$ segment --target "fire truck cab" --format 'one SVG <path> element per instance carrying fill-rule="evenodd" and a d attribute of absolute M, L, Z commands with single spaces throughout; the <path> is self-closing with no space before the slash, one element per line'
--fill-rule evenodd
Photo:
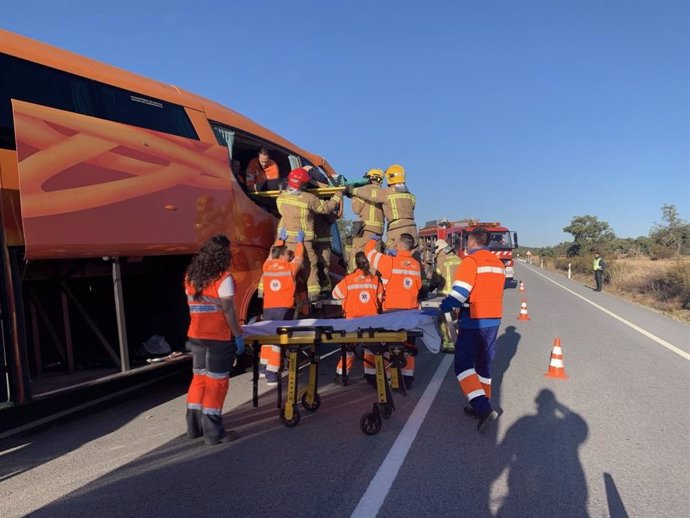
<path fill-rule="evenodd" d="M 423 261 L 428 264 L 433 264 L 435 242 L 439 239 L 443 239 L 462 257 L 467 256 L 467 239 L 469 234 L 474 228 L 482 227 L 488 230 L 490 234 L 490 238 L 488 246 L 490 251 L 499 257 L 505 265 L 507 281 L 512 281 L 514 277 L 513 249 L 518 247 L 518 239 L 517 232 L 512 232 L 506 227 L 497 222 L 485 222 L 473 219 L 456 221 L 436 220 L 428 222 L 419 232 L 420 245 Z"/>

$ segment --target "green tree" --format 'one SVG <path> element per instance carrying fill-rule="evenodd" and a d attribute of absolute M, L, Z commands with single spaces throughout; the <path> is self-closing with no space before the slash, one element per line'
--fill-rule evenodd
<path fill-rule="evenodd" d="M 572 218 L 570 225 L 563 228 L 563 231 L 573 235 L 574 241 L 568 249 L 568 255 L 580 255 L 584 252 L 588 252 L 594 249 L 610 242 L 615 238 L 615 234 L 607 222 L 599 221 L 596 216 L 587 215 L 583 216 L 576 216 Z"/>
<path fill-rule="evenodd" d="M 650 232 L 650 238 L 657 244 L 674 250 L 674 253 L 678 255 L 682 253 L 684 249 L 690 248 L 690 225 L 680 218 L 675 205 L 671 204 L 664 204 L 661 209 L 662 211 L 662 219 L 666 224 L 655 223 Z"/>

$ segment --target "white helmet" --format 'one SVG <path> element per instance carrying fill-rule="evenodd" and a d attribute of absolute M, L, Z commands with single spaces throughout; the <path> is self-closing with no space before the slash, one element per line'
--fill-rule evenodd
<path fill-rule="evenodd" d="M 448 243 L 444 240 L 440 239 L 435 242 L 435 253 L 437 254 L 444 249 L 449 247 Z"/>

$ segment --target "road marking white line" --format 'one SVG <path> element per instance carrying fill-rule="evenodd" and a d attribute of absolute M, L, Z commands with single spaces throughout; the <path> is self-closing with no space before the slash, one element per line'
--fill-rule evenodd
<path fill-rule="evenodd" d="M 687 352 L 640 327 L 594 302 L 557 282 L 536 270 L 534 267 L 529 267 L 530 270 L 579 298 L 595 307 L 629 327 L 654 341 L 685 359 L 690 361 L 690 353 Z"/>
<path fill-rule="evenodd" d="M 396 440 L 351 516 L 353 518 L 370 518 L 375 517 L 382 505 L 396 477 L 417 434 L 449 368 L 454 359 L 453 355 L 446 355 L 441 362 Z"/>

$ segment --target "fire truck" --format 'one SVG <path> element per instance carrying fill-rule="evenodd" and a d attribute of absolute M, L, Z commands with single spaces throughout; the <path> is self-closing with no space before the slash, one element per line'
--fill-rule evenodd
<path fill-rule="evenodd" d="M 495 221 L 491 222 L 480 221 L 475 219 L 468 219 L 459 221 L 435 220 L 427 222 L 425 226 L 419 230 L 419 238 L 423 261 L 426 268 L 433 268 L 434 246 L 437 240 L 443 239 L 462 257 L 467 256 L 467 239 L 469 234 L 474 228 L 483 227 L 489 231 L 490 237 L 488 246 L 490 251 L 499 257 L 505 265 L 507 281 L 512 281 L 514 277 L 513 249 L 518 247 L 518 239 L 517 232 L 512 232 L 506 227 Z"/>

